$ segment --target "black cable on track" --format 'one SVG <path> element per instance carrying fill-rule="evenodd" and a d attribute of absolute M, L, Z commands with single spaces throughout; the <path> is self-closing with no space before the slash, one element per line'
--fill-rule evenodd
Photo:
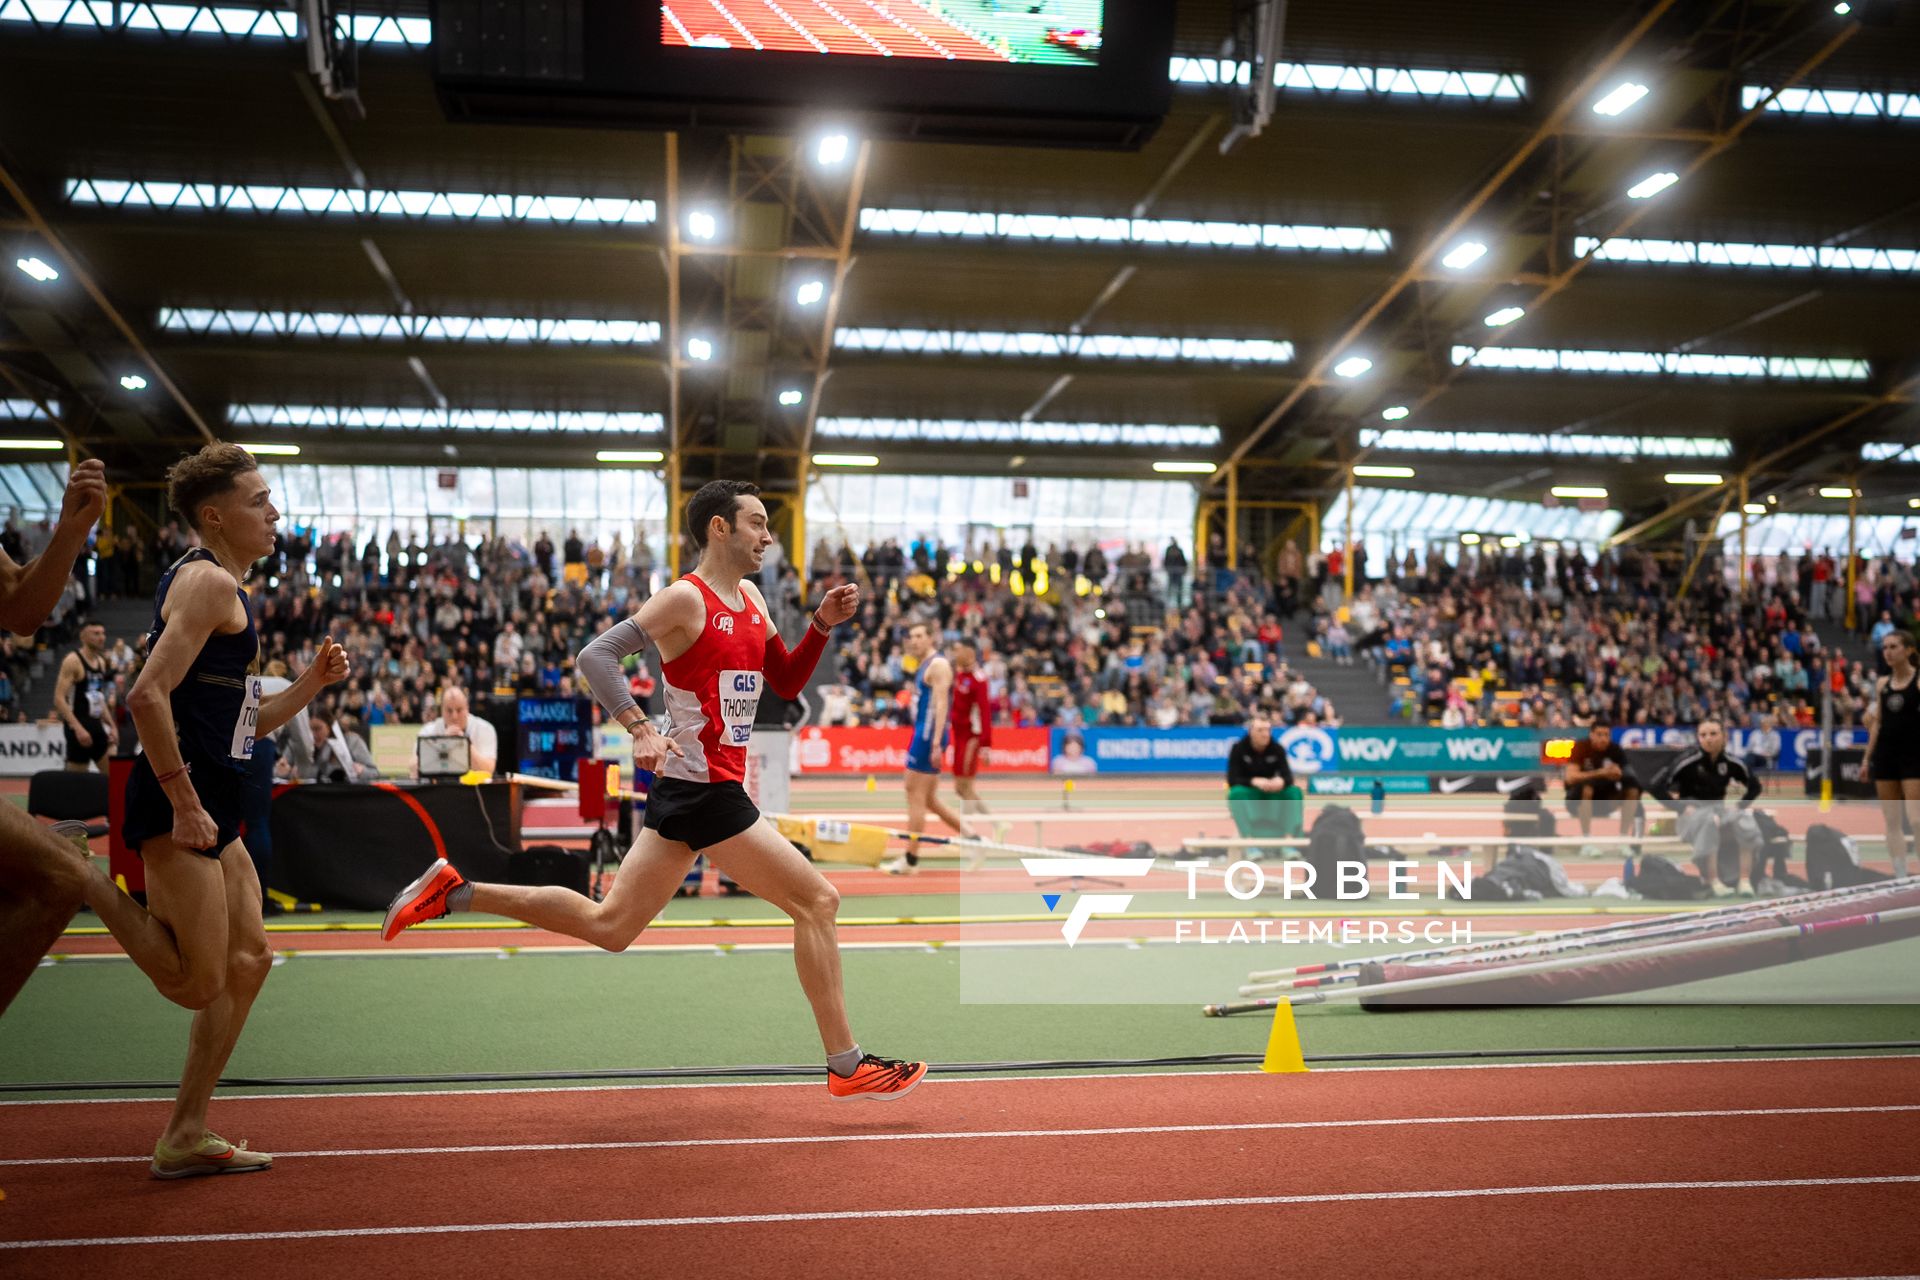
<path fill-rule="evenodd" d="M 222 1077 L 223 1087 L 320 1087 L 689 1079 L 803 1078 L 821 1075 L 824 1065 L 808 1064 L 638 1068 L 497 1073 L 460 1073 L 409 1075 Z M 1509 1059 L 1661 1055 L 1838 1052 L 1920 1049 L 1920 1040 L 1659 1046 L 1479 1049 L 1307 1054 L 1307 1063 L 1462 1061 Z M 932 1064 L 930 1073 L 961 1074 L 1063 1070 L 1117 1070 L 1171 1066 L 1254 1065 L 1264 1060 L 1260 1054 L 1212 1054 L 1143 1058 L 1101 1058 Z M 0 1083 L 0 1093 L 23 1093 L 176 1089 L 178 1080 L 124 1081 L 57 1081 Z"/>

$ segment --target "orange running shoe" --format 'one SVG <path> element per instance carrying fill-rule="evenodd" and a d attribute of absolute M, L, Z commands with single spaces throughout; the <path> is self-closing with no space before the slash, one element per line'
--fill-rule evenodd
<path fill-rule="evenodd" d="M 890 1060 L 866 1053 L 852 1075 L 844 1078 L 829 1069 L 828 1076 L 830 1095 L 837 1100 L 873 1099 L 878 1100 L 897 1100 L 913 1090 L 928 1073 L 927 1063 Z"/>
<path fill-rule="evenodd" d="M 437 860 L 417 879 L 401 891 L 392 901 L 385 916 L 382 932 L 383 941 L 392 941 L 403 928 L 448 915 L 447 896 L 455 889 L 467 882 L 444 858 Z"/>

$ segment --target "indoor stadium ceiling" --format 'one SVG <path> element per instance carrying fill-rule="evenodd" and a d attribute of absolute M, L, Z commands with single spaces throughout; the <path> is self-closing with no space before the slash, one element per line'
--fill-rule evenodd
<path fill-rule="evenodd" d="M 581 465 L 603 448 L 678 448 L 684 479 L 746 471 L 780 488 L 806 449 L 854 449 L 910 470 L 1147 475 L 1153 460 L 1237 460 L 1240 497 L 1330 497 L 1352 462 L 1415 469 L 1400 485 L 1537 500 L 1553 485 L 1600 485 L 1634 523 L 1689 493 L 1704 516 L 1734 491 L 1670 487 L 1666 472 L 1749 473 L 1750 495 L 1802 496 L 1856 474 L 1866 509 L 1901 511 L 1920 493 L 1920 461 L 1862 461 L 1861 446 L 1919 441 L 1920 3 L 1587 3 L 1295 0 L 1283 6 L 1281 85 L 1263 128 L 1222 151 L 1246 107 L 1241 91 L 1214 86 L 1236 19 L 1228 0 L 1179 3 L 1173 113 L 1136 153 L 879 141 L 821 167 L 814 123 L 795 141 L 447 122 L 432 85 L 426 4 L 356 5 L 359 106 L 321 99 L 284 8 L 0 1 L 0 160 L 24 202 L 1 193 L 0 436 L 46 434 L 35 400 L 130 482 L 204 436 L 301 445 L 306 460 Z M 1649 91 L 1616 115 L 1592 108 L 1623 82 Z M 35 256 L 62 273 L 45 282 L 12 265 Z M 1626 193 L 1662 172 L 1679 179 L 1643 200 Z M 705 213 L 718 229 L 704 245 L 686 220 Z"/>

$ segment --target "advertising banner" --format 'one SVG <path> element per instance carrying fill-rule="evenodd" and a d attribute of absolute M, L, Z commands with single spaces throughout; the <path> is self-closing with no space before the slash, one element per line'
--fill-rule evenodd
<path fill-rule="evenodd" d="M 806 775 L 900 773 L 904 770 L 911 737 L 911 729 L 826 726 L 806 726 L 794 733 L 792 753 L 793 773 Z M 1049 730 L 1042 728 L 995 727 L 991 752 L 982 770 L 983 774 L 1046 773 L 1049 762 Z M 951 767 L 950 749 L 944 765 Z"/>
<path fill-rule="evenodd" d="M 1454 731 L 1421 727 L 1351 727 L 1329 728 L 1294 726 L 1276 734 L 1299 781 L 1321 773 L 1422 774 L 1411 790 L 1425 791 L 1427 775 L 1440 770 L 1514 772 L 1538 768 L 1540 758 L 1539 737 L 1530 730 L 1483 729 Z M 1080 730 L 1054 729 L 1052 772 L 1063 773 L 1224 773 L 1228 754 L 1246 731 L 1238 726 L 1165 728 L 1099 727 Z"/>
<path fill-rule="evenodd" d="M 0 776 L 25 777 L 41 771 L 63 769 L 65 761 L 65 743 L 63 726 L 56 724 L 20 724 L 0 726 Z"/>
<path fill-rule="evenodd" d="M 1770 766 L 1776 770 L 1797 772 L 1818 765 L 1821 735 L 1817 729 L 1779 729 L 1780 753 Z M 1614 729 L 1614 739 L 1626 748 L 1662 746 L 1689 749 L 1696 744 L 1692 726 L 1630 726 Z M 1833 730 L 1833 744 L 1836 749 L 1864 748 L 1869 731 L 1863 728 Z M 1729 750 L 1744 758 L 1749 757 L 1756 731 L 1737 728 L 1729 731 Z"/>

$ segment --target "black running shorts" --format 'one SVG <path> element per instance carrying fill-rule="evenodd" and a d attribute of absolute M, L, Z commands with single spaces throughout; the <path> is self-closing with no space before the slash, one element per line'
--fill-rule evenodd
<path fill-rule="evenodd" d="M 740 783 L 730 781 L 703 783 L 674 778 L 658 778 L 649 793 L 643 825 L 670 840 L 684 843 L 697 852 L 725 841 L 749 829 L 759 821 L 761 814 Z"/>

